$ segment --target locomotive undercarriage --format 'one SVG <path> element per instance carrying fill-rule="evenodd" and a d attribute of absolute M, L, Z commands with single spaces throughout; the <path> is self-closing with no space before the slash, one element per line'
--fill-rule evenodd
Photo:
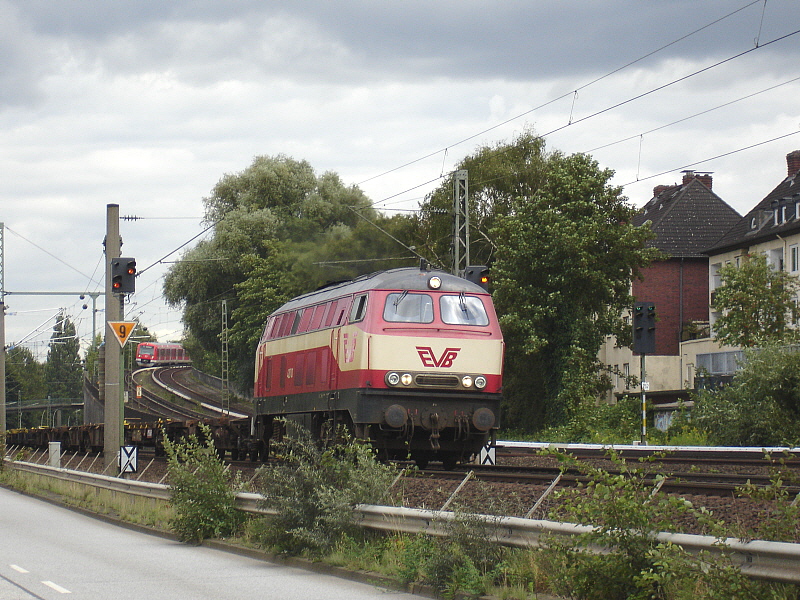
<path fill-rule="evenodd" d="M 284 417 L 300 423 L 310 431 L 313 437 L 323 443 L 331 441 L 339 425 L 346 426 L 355 438 L 369 439 L 383 460 L 414 460 L 422 469 L 431 461 L 441 461 L 446 468 L 471 460 L 493 437 L 498 425 L 500 397 L 492 394 L 481 394 L 430 392 L 411 393 L 401 390 L 354 389 L 322 394 L 304 394 L 259 400 L 257 404 L 257 434 L 261 457 L 266 458 L 270 443 L 278 440 L 283 433 L 276 420 Z"/>

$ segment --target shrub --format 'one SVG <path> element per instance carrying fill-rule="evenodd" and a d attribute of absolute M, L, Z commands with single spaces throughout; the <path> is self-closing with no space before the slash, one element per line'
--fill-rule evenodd
<path fill-rule="evenodd" d="M 369 444 L 353 439 L 343 428 L 337 432 L 336 439 L 330 446 L 322 448 L 313 441 L 309 432 L 292 421 L 286 421 L 290 435 L 282 445 L 276 445 L 276 454 L 282 455 L 282 463 L 259 468 L 255 483 L 258 490 L 264 497 L 264 506 L 278 511 L 278 515 L 267 520 L 263 544 L 291 554 L 307 551 L 313 554 L 321 554 L 330 550 L 344 534 L 358 535 L 353 508 L 358 504 L 383 502 L 388 489 L 397 472 L 393 466 L 380 463 Z"/>
<path fill-rule="evenodd" d="M 195 434 L 179 441 L 171 441 L 164 434 L 164 447 L 168 461 L 168 478 L 171 491 L 171 503 L 175 511 L 175 517 L 169 522 L 182 541 L 199 544 L 203 539 L 229 535 L 235 531 L 242 521 L 241 515 L 235 507 L 235 495 L 233 491 L 229 472 L 218 456 L 208 426 L 200 424 L 204 442 L 200 442 Z"/>
<path fill-rule="evenodd" d="M 750 580 L 723 553 L 719 558 L 706 555 L 692 556 L 675 545 L 658 542 L 653 532 L 679 530 L 686 518 L 695 519 L 707 528 L 710 534 L 723 538 L 727 536 L 723 523 L 713 520 L 707 511 L 695 509 L 684 499 L 656 494 L 653 484 L 660 479 L 644 468 L 630 468 L 612 452 L 611 458 L 619 468 L 619 473 L 612 473 L 577 461 L 566 455 L 559 455 L 564 461 L 588 475 L 590 479 L 586 485 L 560 492 L 559 499 L 564 502 L 551 517 L 594 526 L 592 531 L 567 540 L 549 539 L 550 549 L 544 553 L 553 574 L 551 581 L 555 592 L 577 599 L 628 600 L 662 600 L 787 597 L 783 586 Z M 603 553 L 589 552 L 597 548 L 604 548 Z"/>

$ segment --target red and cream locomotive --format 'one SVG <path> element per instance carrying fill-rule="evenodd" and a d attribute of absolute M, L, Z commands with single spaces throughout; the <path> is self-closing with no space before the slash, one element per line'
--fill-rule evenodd
<path fill-rule="evenodd" d="M 401 268 L 363 276 L 348 282 L 332 285 L 291 300 L 270 316 L 258 347 L 255 367 L 256 431 L 261 457 L 267 456 L 270 442 L 283 434 L 278 418 L 288 418 L 302 422 L 320 440 L 332 435 L 339 425 L 347 426 L 356 437 L 370 440 L 384 459 L 413 459 L 421 466 L 438 459 L 448 467 L 477 455 L 499 426 L 504 343 L 490 296 L 482 286 L 442 271 L 430 270 L 423 265 L 419 268 Z"/>

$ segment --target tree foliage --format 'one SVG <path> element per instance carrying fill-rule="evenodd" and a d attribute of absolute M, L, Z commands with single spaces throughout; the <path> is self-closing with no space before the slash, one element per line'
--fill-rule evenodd
<path fill-rule="evenodd" d="M 531 426 L 564 424 L 583 402 L 593 401 L 608 382 L 598 374 L 602 368 L 596 355 L 606 335 L 616 335 L 621 341 L 630 335 L 620 315 L 632 304 L 629 284 L 659 253 L 645 247 L 645 243 L 652 235 L 648 227 L 634 227 L 630 221 L 636 211 L 621 194 L 621 189 L 607 184 L 614 172 L 598 168 L 598 163 L 586 155 L 567 156 L 555 152 L 544 158 L 543 177 L 537 189 L 512 201 L 508 214 L 499 217 L 492 233 L 497 245 L 497 259 L 493 267 L 494 295 L 507 343 L 507 391 L 511 405 L 511 414 Z"/>
<path fill-rule="evenodd" d="M 470 226 L 470 263 L 488 265 L 494 261 L 497 253 L 497 245 L 491 233 L 497 220 L 511 211 L 515 198 L 531 196 L 540 186 L 544 178 L 546 167 L 546 157 L 544 140 L 527 130 L 509 143 L 499 143 L 478 148 L 475 153 L 465 158 L 458 164 L 457 170 L 468 170 L 468 203 Z M 453 193 L 454 177 L 449 177 L 446 182 L 437 188 L 421 205 L 416 221 L 415 237 L 418 250 L 436 264 L 447 269 L 452 266 Z"/>
<path fill-rule="evenodd" d="M 703 390 L 698 396 L 692 409 L 691 418 L 694 425 L 708 432 L 712 443 L 727 446 L 793 446 L 800 443 L 800 350 L 795 346 L 777 346 L 773 345 L 759 350 L 750 349 L 745 352 L 746 359 L 730 385 L 719 389 Z"/>
<path fill-rule="evenodd" d="M 459 163 L 457 169 L 468 169 L 471 253 L 470 263 L 492 265 L 493 295 L 507 344 L 504 384 L 508 420 L 527 430 L 564 423 L 583 400 L 593 400 L 608 383 L 600 374 L 596 355 L 605 336 L 615 333 L 622 342 L 631 337 L 620 316 L 633 303 L 629 292 L 631 280 L 658 255 L 644 244 L 652 235 L 648 227 L 634 227 L 630 221 L 636 210 L 621 195 L 621 189 L 607 184 L 614 172 L 601 169 L 589 156 L 546 152 L 544 141 L 528 130 L 510 142 L 482 147 Z M 453 183 L 451 178 L 428 197 L 421 207 L 415 244 L 442 266 L 451 265 Z"/>
<path fill-rule="evenodd" d="M 80 345 L 74 324 L 64 313 L 59 313 L 51 337 L 45 369 L 45 376 L 48 395 L 54 398 L 65 399 L 82 397 L 82 365 L 79 353 Z"/>
<path fill-rule="evenodd" d="M 44 399 L 47 395 L 47 388 L 44 372 L 44 365 L 38 361 L 31 350 L 22 346 L 13 346 L 7 350 L 6 359 L 6 394 L 8 402 L 13 402 Z M 9 405 L 7 417 L 9 426 L 21 425 L 26 427 L 38 424 L 32 413 L 28 412 L 12 417 L 13 412 Z"/>
<path fill-rule="evenodd" d="M 318 176 L 307 162 L 280 155 L 256 157 L 248 168 L 238 173 L 224 175 L 205 200 L 206 220 L 214 225 L 213 236 L 190 249 L 169 271 L 164 286 L 165 297 L 174 306 L 182 305 L 187 334 L 185 342 L 195 361 L 206 368 L 218 365 L 221 348 L 222 300 L 226 301 L 230 334 L 231 377 L 243 392 L 252 388 L 255 349 L 266 317 L 285 300 L 299 293 L 308 292 L 332 280 L 346 280 L 363 273 L 402 264 L 381 260 L 410 253 L 380 229 L 403 236 L 411 225 L 407 217 L 388 218 L 377 215 L 365 195 L 356 186 L 345 186 L 337 174 L 327 173 Z"/>
<path fill-rule="evenodd" d="M 722 285 L 715 290 L 713 308 L 721 313 L 714 324 L 715 337 L 722 343 L 734 346 L 753 347 L 773 343 L 783 343 L 793 341 L 797 336 L 796 330 L 790 326 L 794 299 L 800 289 L 800 284 L 796 277 L 780 269 L 771 268 L 764 254 L 744 256 L 740 266 L 731 263 L 719 269 Z"/>

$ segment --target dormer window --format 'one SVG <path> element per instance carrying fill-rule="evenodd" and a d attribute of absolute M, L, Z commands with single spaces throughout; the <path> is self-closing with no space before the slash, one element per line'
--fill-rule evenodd
<path fill-rule="evenodd" d="M 757 218 L 758 217 L 754 216 L 751 218 L 750 227 L 752 229 L 756 229 L 757 227 Z M 798 203 L 798 210 L 800 210 L 800 203 Z"/>

